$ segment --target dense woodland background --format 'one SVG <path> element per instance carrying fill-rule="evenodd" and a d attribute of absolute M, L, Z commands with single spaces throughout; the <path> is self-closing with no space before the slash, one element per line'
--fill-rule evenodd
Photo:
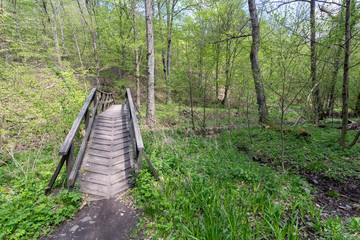
<path fill-rule="evenodd" d="M 159 185 L 149 184 L 154 180 L 147 171 L 141 174 L 134 192 L 138 203 L 153 223 L 148 234 L 160 237 L 222 239 L 246 239 L 246 230 L 254 238 L 298 239 L 303 237 L 337 239 L 357 239 L 360 229 L 358 199 L 360 195 L 359 127 L 360 103 L 360 3 L 355 0 L 296 0 L 292 1 L 218 0 L 156 0 L 150 1 L 118 0 L 0 0 L 0 202 L 3 206 L 0 210 L 0 239 L 36 238 L 49 232 L 51 228 L 72 215 L 81 206 L 81 196 L 75 192 L 64 192 L 55 198 L 41 195 L 58 161 L 57 151 L 92 86 L 115 94 L 118 103 L 123 103 L 124 88 L 131 88 L 138 108 L 141 112 L 145 143 L 153 162 L 163 178 Z M 337 215 L 323 215 L 321 206 L 351 206 Z M 150 18 L 154 41 L 154 79 L 152 79 L 149 39 Z M 301 175 L 311 184 L 317 185 L 318 195 L 296 175 Z M 152 80 L 155 84 L 154 95 L 148 85 Z M 58 189 L 66 185 L 63 179 L 57 183 Z M 236 199 L 249 203 L 238 207 Z M 202 193 L 193 197 L 188 195 L 195 190 Z M 203 191 L 213 198 L 213 202 L 203 196 Z M 245 192 L 239 193 L 236 187 L 241 185 Z M 245 221 L 248 212 L 254 219 Z M 220 218 L 215 224 L 206 220 Z M 226 186 L 227 191 L 213 186 Z M 261 210 L 251 208 L 258 203 Z M 227 203 L 222 206 L 216 204 L 220 201 Z M 34 205 L 38 212 L 32 215 Z M 283 197 L 275 199 L 281 193 Z"/>

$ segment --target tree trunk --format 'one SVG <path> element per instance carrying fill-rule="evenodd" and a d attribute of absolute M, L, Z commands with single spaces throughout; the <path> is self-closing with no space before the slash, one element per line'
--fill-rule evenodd
<path fill-rule="evenodd" d="M 344 69 L 343 78 L 342 99 L 342 128 L 340 141 L 340 145 L 344 147 L 345 149 L 346 145 L 346 138 L 348 126 L 348 100 L 349 92 L 348 88 L 349 82 L 349 77 L 350 55 L 350 49 L 351 33 L 350 18 L 351 4 L 351 0 L 346 0 L 346 6 L 345 27 L 345 48 Z"/>
<path fill-rule="evenodd" d="M 52 30 L 53 37 L 54 39 L 55 49 L 59 66 L 61 68 L 62 68 L 61 53 L 58 39 L 56 23 L 56 14 L 54 6 L 52 2 L 52 0 L 50 0 L 50 4 L 52 9 L 53 15 L 53 19 L 51 19 L 50 15 L 48 12 L 47 8 L 47 4 L 45 0 L 42 1 L 42 6 L 49 23 Z"/>
<path fill-rule="evenodd" d="M 154 127 L 155 121 L 155 104 L 154 81 L 155 60 L 154 51 L 154 38 L 153 34 L 152 13 L 152 0 L 145 0 L 145 10 L 146 26 L 147 48 L 148 68 L 148 81 L 147 104 L 147 111 L 146 115 L 147 121 L 148 126 L 152 129 Z"/>
<path fill-rule="evenodd" d="M 248 0 L 248 3 L 251 20 L 252 28 L 252 42 L 250 56 L 251 64 L 256 92 L 257 96 L 257 100 L 259 115 L 259 119 L 260 123 L 266 122 L 267 115 L 266 100 L 263 87 L 260 67 L 259 65 L 258 54 L 260 42 L 260 32 L 256 9 L 255 0 Z"/>
<path fill-rule="evenodd" d="M 137 30 L 136 11 L 136 4 L 135 0 L 133 0 L 132 5 L 133 22 L 134 26 L 134 42 L 135 46 L 134 50 L 135 56 L 136 74 L 135 72 L 136 78 L 136 104 L 138 109 L 140 109 L 140 93 L 141 95 L 140 86 L 140 65 L 138 48 L 137 43 Z"/>
<path fill-rule="evenodd" d="M 95 61 L 96 69 L 96 75 L 97 87 L 100 88 L 100 83 L 99 64 L 97 50 L 97 45 L 95 23 L 92 12 L 93 12 L 93 8 L 92 10 L 89 1 L 86 1 L 86 7 L 90 17 L 91 21 L 91 26 L 89 26 L 89 24 L 86 19 L 79 0 L 77 0 L 77 1 L 81 15 L 82 15 L 84 22 L 88 27 L 93 40 L 93 48 Z"/>
<path fill-rule="evenodd" d="M 99 60 L 97 50 L 97 45 L 96 30 L 96 26 L 93 14 L 94 10 L 94 6 L 90 6 L 89 1 L 86 1 L 86 5 L 90 18 L 91 22 L 91 26 L 90 30 L 93 41 L 93 46 L 95 63 L 97 83 L 97 87 L 100 88 L 100 77 L 99 68 L 100 68 L 99 64 Z"/>
<path fill-rule="evenodd" d="M 78 42 L 76 35 L 77 34 L 73 34 L 74 36 L 75 43 L 79 59 L 81 68 L 84 69 L 83 63 L 81 55 L 81 53 Z"/>
<path fill-rule="evenodd" d="M 316 63 L 317 65 L 316 56 L 316 29 L 315 12 L 315 8 L 316 0 L 311 0 L 310 5 L 310 18 L 311 36 L 310 45 L 311 43 L 310 49 L 311 47 L 311 73 L 312 85 L 314 89 L 315 120 L 316 124 L 318 124 L 319 119 L 323 118 L 323 112 L 321 100 L 320 95 L 320 91 L 317 80 L 317 74 L 316 72 L 317 68 Z"/>
<path fill-rule="evenodd" d="M 174 14 L 174 10 L 175 6 L 178 1 L 176 0 L 170 1 L 172 0 L 166 0 L 167 18 L 167 43 L 166 64 L 166 69 L 167 67 L 166 74 L 167 98 L 166 96 L 167 105 L 172 103 L 171 94 L 171 66 L 172 42 L 172 30 Z"/>
<path fill-rule="evenodd" d="M 217 43 L 215 45 L 215 61 L 216 65 L 215 70 L 215 84 L 216 90 L 215 88 L 216 94 L 216 100 L 218 100 L 219 94 L 219 82 L 218 84 L 219 78 L 219 63 L 220 49 L 220 45 L 221 44 Z"/>
<path fill-rule="evenodd" d="M 226 43 L 226 56 L 225 73 L 226 81 L 225 86 L 224 97 L 222 101 L 222 104 L 225 105 L 226 100 L 228 97 L 228 93 L 230 86 L 230 67 L 231 55 L 230 50 L 231 52 L 230 45 L 231 44 L 229 40 L 227 40 Z"/>
<path fill-rule="evenodd" d="M 166 88 L 168 88 L 168 75 L 167 70 L 168 72 L 167 64 L 167 60 L 165 48 L 164 43 L 163 29 L 162 22 L 161 5 L 161 1 L 158 1 L 158 12 L 159 20 L 160 36 L 162 49 L 161 56 L 162 56 L 163 70 L 165 76 Z M 166 95 L 166 101 L 168 104 L 168 95 Z"/>
<path fill-rule="evenodd" d="M 330 91 L 329 102 L 327 114 L 328 117 L 331 117 L 333 112 L 335 100 L 335 88 L 338 76 L 338 72 L 340 68 L 340 57 L 342 50 L 342 49 L 340 46 L 339 49 L 337 53 L 335 58 L 334 69 L 332 76 L 332 79 Z"/>
<path fill-rule="evenodd" d="M 360 116 L 360 93 L 359 91 L 357 98 L 355 109 L 355 111 L 356 115 Z"/>
<path fill-rule="evenodd" d="M 62 42 L 63 54 L 65 57 L 66 53 L 66 49 L 65 40 L 63 28 L 61 14 L 61 0 L 59 0 L 58 3 L 58 10 L 57 8 L 58 13 L 59 23 L 61 38 Z"/>

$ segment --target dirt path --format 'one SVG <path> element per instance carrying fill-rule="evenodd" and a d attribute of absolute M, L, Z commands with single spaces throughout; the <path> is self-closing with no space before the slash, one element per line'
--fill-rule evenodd
<path fill-rule="evenodd" d="M 45 240 L 49 239 L 68 240 L 119 240 L 142 239 L 141 231 L 137 229 L 136 224 L 138 221 L 138 214 L 136 210 L 127 203 L 124 202 L 119 196 L 108 199 L 91 202 L 77 213 L 72 220 L 69 220 L 56 228 L 52 234 L 42 239 Z"/>

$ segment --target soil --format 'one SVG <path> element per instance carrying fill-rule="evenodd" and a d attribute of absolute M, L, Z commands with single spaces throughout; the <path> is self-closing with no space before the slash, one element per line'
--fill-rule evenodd
<path fill-rule="evenodd" d="M 74 219 L 67 221 L 55 229 L 53 233 L 41 239 L 44 240 L 52 239 L 63 240 L 97 240 L 95 239 L 104 240 L 115 240 L 143 239 L 142 232 L 138 229 L 136 225 L 138 221 L 138 212 L 131 205 L 131 201 L 125 201 L 120 196 L 92 202 L 91 202 L 86 206 L 76 213 Z"/>
<path fill-rule="evenodd" d="M 335 179 L 327 177 L 317 173 L 311 172 L 303 172 L 299 171 L 295 173 L 306 179 L 309 184 L 315 189 L 317 190 L 314 197 L 314 203 L 323 208 L 323 217 L 332 216 L 338 216 L 342 218 L 356 217 L 360 217 L 360 180 L 356 179 L 358 177 L 350 178 L 342 182 Z M 263 159 L 257 156 L 253 156 L 253 161 L 258 162 L 262 165 L 260 166 L 268 165 L 278 170 L 277 166 L 271 164 L 271 160 L 267 159 Z M 240 152 L 243 149 L 239 149 Z"/>
<path fill-rule="evenodd" d="M 324 215 L 332 216 L 336 215 L 343 218 L 354 217 L 360 217 L 360 181 L 352 179 L 348 179 L 346 182 L 341 182 L 331 178 L 317 174 L 311 173 L 300 173 L 317 191 L 314 200 L 317 204 L 324 208 Z"/>

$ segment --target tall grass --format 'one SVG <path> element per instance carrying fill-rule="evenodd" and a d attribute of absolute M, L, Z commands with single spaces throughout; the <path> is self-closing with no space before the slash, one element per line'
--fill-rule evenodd
<path fill-rule="evenodd" d="M 254 162 L 247 156 L 239 151 L 229 138 L 228 133 L 223 133 L 217 139 L 199 137 L 174 131 L 166 131 L 145 134 L 146 149 L 151 156 L 151 160 L 162 176 L 162 180 L 157 183 L 147 170 L 142 171 L 137 181 L 137 186 L 134 190 L 137 204 L 143 208 L 148 218 L 148 234 L 154 238 L 177 239 L 304 239 L 308 237 L 312 239 L 323 238 L 333 239 L 338 238 L 352 239 L 357 232 L 347 229 L 349 225 L 343 226 L 332 219 L 328 220 L 335 226 L 329 229 L 341 228 L 340 233 L 329 230 L 328 225 L 323 218 L 321 209 L 313 205 L 311 191 L 311 187 L 302 179 L 295 175 L 278 173 L 271 169 Z"/>

